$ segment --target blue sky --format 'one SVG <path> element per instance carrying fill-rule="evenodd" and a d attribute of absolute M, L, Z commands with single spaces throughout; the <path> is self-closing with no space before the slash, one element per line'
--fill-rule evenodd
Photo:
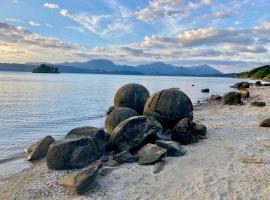
<path fill-rule="evenodd" d="M 270 17 L 269 13 L 270 7 L 270 0 L 154 0 L 65 0 L 1 0 L 0 5 L 0 62 L 14 62 L 19 63 L 44 61 L 53 63 L 79 61 L 85 61 L 98 58 L 110 59 L 117 63 L 134 65 L 159 61 L 179 65 L 189 66 L 203 64 L 208 64 L 226 72 L 239 71 L 264 64 L 270 64 Z"/>

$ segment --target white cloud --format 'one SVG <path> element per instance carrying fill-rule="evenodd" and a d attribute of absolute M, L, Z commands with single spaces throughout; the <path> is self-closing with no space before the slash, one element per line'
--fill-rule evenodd
<path fill-rule="evenodd" d="M 129 21 L 130 14 L 128 16 L 126 11 L 120 10 L 120 12 L 112 15 L 90 15 L 86 13 L 72 14 L 67 10 L 65 9 L 61 9 L 60 12 L 61 15 L 68 18 L 82 26 L 82 27 L 85 31 L 82 32 L 88 32 L 93 33 L 100 36 L 104 38 L 116 38 L 128 33 L 132 33 L 133 26 Z"/>
<path fill-rule="evenodd" d="M 44 5 L 43 6 L 50 9 L 59 9 L 59 6 L 56 4 L 48 3 L 44 3 Z"/>
<path fill-rule="evenodd" d="M 36 26 L 37 27 L 42 26 L 40 24 L 33 21 L 29 21 L 29 24 L 32 26 Z"/>
<path fill-rule="evenodd" d="M 8 18 L 4 20 L 7 22 L 12 22 L 21 23 L 25 23 L 21 20 L 16 18 Z"/>

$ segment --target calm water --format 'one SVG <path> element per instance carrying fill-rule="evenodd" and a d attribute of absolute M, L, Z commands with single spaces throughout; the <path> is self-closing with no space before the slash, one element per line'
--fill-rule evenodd
<path fill-rule="evenodd" d="M 101 127 L 103 126 L 106 109 L 113 104 L 113 98 L 116 90 L 124 84 L 129 83 L 140 83 L 147 87 L 151 93 L 165 88 L 178 87 L 186 93 L 191 98 L 194 104 L 199 99 L 205 98 L 212 94 L 222 94 L 232 89 L 228 87 L 239 80 L 226 78 L 179 77 L 151 76 L 102 75 L 78 74 L 40 74 L 7 72 L 0 72 L 0 166 L 0 175 L 2 176 L 8 173 L 13 173 L 29 165 L 24 159 L 22 153 L 25 148 L 36 140 L 47 135 L 52 135 L 57 138 L 61 138 L 70 130 L 75 127 L 86 125 Z M 210 94 L 204 94 L 199 91 L 203 88 L 210 88 Z M 196 87 L 191 87 L 193 83 Z"/>

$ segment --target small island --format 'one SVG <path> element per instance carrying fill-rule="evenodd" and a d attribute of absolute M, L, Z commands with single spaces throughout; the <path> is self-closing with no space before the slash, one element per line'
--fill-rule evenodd
<path fill-rule="evenodd" d="M 59 73 L 59 71 L 57 67 L 50 66 L 45 64 L 41 64 L 39 67 L 33 69 L 32 72 L 33 73 Z"/>

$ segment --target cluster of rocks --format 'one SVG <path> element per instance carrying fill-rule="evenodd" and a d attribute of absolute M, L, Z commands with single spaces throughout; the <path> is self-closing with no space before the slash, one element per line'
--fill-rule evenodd
<path fill-rule="evenodd" d="M 182 146 L 197 142 L 201 139 L 205 139 L 207 131 L 205 125 L 193 123 L 193 106 L 191 101 L 185 93 L 176 88 L 166 89 L 150 95 L 148 91 L 144 86 L 137 84 L 127 84 L 120 88 L 116 93 L 114 100 L 114 105 L 108 109 L 105 124 L 105 129 L 100 129 L 93 127 L 81 127 L 71 130 L 62 140 L 55 141 L 50 135 L 29 147 L 26 152 L 28 160 L 35 160 L 47 156 L 47 165 L 49 169 L 58 170 L 84 168 L 82 170 L 67 176 L 58 181 L 58 184 L 64 186 L 70 190 L 80 194 L 84 193 L 91 188 L 100 168 L 103 174 L 107 174 L 111 169 L 107 167 L 113 167 L 125 163 L 137 162 L 141 165 L 145 165 L 154 164 L 154 173 L 158 173 L 163 168 L 165 163 L 163 159 L 167 156 L 175 157 L 182 156 L 186 153 L 186 149 Z"/>

